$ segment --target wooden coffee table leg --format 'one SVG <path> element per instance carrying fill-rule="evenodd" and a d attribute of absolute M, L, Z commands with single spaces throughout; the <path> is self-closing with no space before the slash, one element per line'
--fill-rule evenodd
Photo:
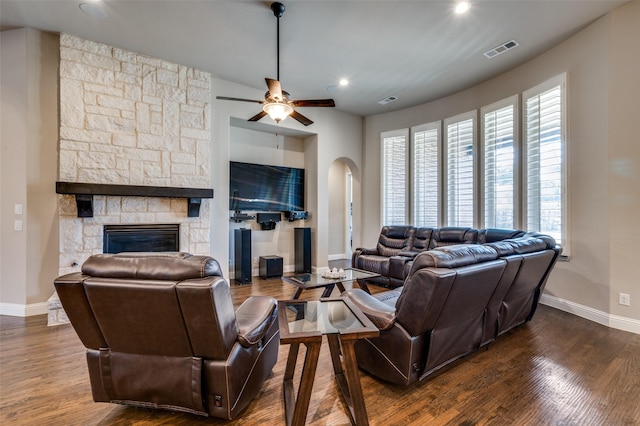
<path fill-rule="evenodd" d="M 302 293 L 303 289 L 299 287 L 297 287 L 293 294 L 291 299 L 294 300 L 298 300 L 300 296 Z"/>
<path fill-rule="evenodd" d="M 342 340 L 341 343 L 342 354 L 344 363 L 344 372 L 349 390 L 353 406 L 353 413 L 356 425 L 368 425 L 368 419 L 362 391 L 354 348 L 355 340 L 349 340 Z"/>
<path fill-rule="evenodd" d="M 283 391 L 285 410 L 285 419 L 287 425 L 298 426 L 304 426 L 306 421 L 310 398 L 314 380 L 321 344 L 321 339 L 317 342 L 304 343 L 307 347 L 297 398 L 295 396 L 293 380 L 299 347 L 299 343 L 293 343 L 291 344 L 283 382 Z"/>
<path fill-rule="evenodd" d="M 356 281 L 361 289 L 370 294 L 372 294 L 371 293 L 366 282 L 367 281 L 363 279 L 363 280 L 358 279 Z"/>
<path fill-rule="evenodd" d="M 322 295 L 322 298 L 329 298 L 335 286 L 335 284 L 329 284 L 327 285 L 326 285 Z"/>
<path fill-rule="evenodd" d="M 337 334 L 331 334 L 327 336 L 329 344 L 335 376 L 348 408 L 352 422 L 357 425 L 368 425 L 368 419 L 360 382 L 354 348 L 355 340 L 340 340 Z M 342 354 L 342 361 L 339 355 Z"/>

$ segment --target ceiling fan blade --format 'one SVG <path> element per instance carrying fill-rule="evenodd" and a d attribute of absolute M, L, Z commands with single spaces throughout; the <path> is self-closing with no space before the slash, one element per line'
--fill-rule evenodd
<path fill-rule="evenodd" d="M 252 100 L 239 98 L 220 96 L 216 96 L 216 99 L 223 100 L 238 101 L 256 103 L 263 104 L 264 102 L 265 101 L 256 100 Z"/>
<path fill-rule="evenodd" d="M 283 100 L 283 96 L 281 86 L 279 81 L 277 80 L 272 79 L 268 78 L 264 78 L 267 84 L 269 93 L 271 98 L 282 101 Z"/>
<path fill-rule="evenodd" d="M 293 100 L 289 102 L 292 106 L 299 107 L 335 107 L 335 103 L 333 99 L 318 99 L 314 100 Z"/>
<path fill-rule="evenodd" d="M 314 123 L 308 118 L 294 110 L 289 116 L 293 118 L 302 124 L 306 126 L 307 126 Z"/>
<path fill-rule="evenodd" d="M 258 121 L 262 118 L 267 115 L 267 113 L 263 111 L 260 112 L 254 116 L 248 119 L 248 121 Z"/>

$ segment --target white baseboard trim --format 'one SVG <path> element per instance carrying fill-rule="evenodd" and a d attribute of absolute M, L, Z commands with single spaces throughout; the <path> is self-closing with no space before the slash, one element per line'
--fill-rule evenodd
<path fill-rule="evenodd" d="M 328 261 L 343 260 L 349 260 L 351 259 L 351 255 L 348 253 L 341 253 L 343 254 L 338 254 L 328 255 Z"/>
<path fill-rule="evenodd" d="M 570 301 L 546 294 L 542 294 L 540 298 L 540 303 L 581 317 L 605 326 L 637 334 L 640 334 L 640 320 L 633 319 L 610 314 L 582 305 Z"/>
<path fill-rule="evenodd" d="M 0 315 L 4 315 L 21 317 L 25 317 L 37 315 L 48 314 L 48 302 L 39 302 L 41 303 L 29 304 L 29 305 L 9 303 L 0 303 Z"/>

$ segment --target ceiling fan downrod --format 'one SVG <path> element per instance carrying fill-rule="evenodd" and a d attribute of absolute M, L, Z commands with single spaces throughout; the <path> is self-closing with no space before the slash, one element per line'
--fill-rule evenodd
<path fill-rule="evenodd" d="M 280 28 L 279 21 L 283 14 L 285 10 L 285 5 L 279 2 L 275 2 L 270 5 L 272 11 L 274 15 L 277 19 L 277 78 L 278 82 L 280 79 L 280 39 Z"/>

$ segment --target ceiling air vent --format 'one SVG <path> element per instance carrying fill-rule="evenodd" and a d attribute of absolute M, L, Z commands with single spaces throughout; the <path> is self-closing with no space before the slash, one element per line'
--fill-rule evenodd
<path fill-rule="evenodd" d="M 397 100 L 398 98 L 395 96 L 390 96 L 388 97 L 387 97 L 378 101 L 377 103 L 381 105 L 386 105 Z"/>
<path fill-rule="evenodd" d="M 484 53 L 484 55 L 488 58 L 492 58 L 507 51 L 519 46 L 518 42 L 514 40 L 510 40 L 510 41 L 504 43 Z"/>

